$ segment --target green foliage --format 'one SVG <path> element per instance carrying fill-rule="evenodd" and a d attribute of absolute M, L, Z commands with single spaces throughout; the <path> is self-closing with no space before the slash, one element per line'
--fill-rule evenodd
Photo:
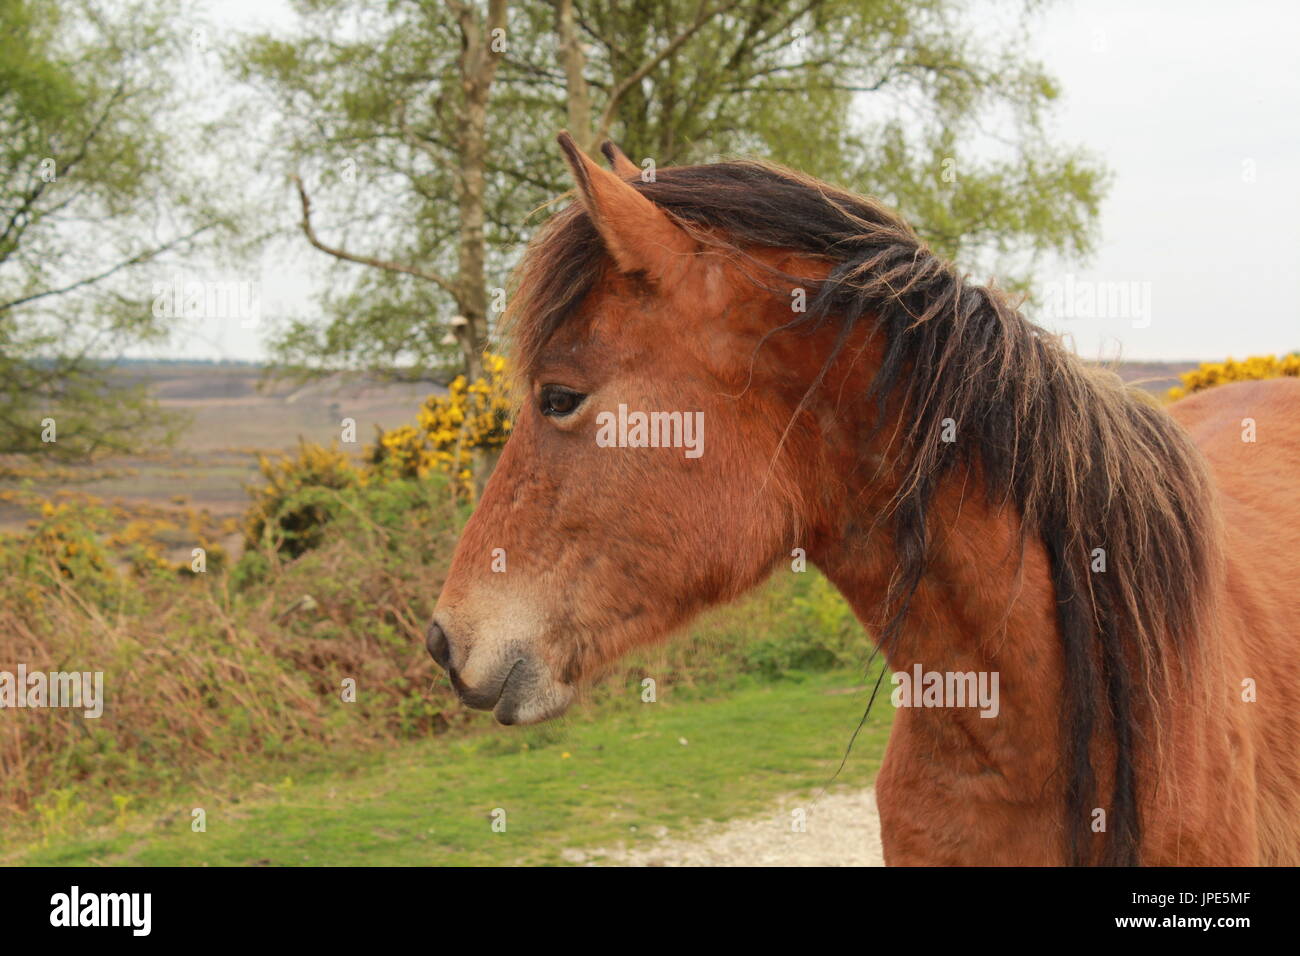
<path fill-rule="evenodd" d="M 65 585 L 75 585 L 80 593 L 89 600 L 102 602 L 106 596 L 116 592 L 120 581 L 112 560 L 95 528 L 96 521 L 104 521 L 107 517 L 103 509 L 92 509 L 90 515 L 65 503 L 57 505 L 47 502 L 28 533 L 23 536 L 0 536 L 0 574 L 17 585 L 20 581 L 26 598 L 32 599 L 42 592 L 54 591 Z"/>
<path fill-rule="evenodd" d="M 42 595 L 65 595 L 96 611 L 133 609 L 139 606 L 138 582 L 156 577 L 199 577 L 192 564 L 195 545 L 205 550 L 204 573 L 214 577 L 225 569 L 226 554 L 217 539 L 232 529 L 217 522 L 206 510 L 176 509 L 142 504 L 130 507 L 89 496 L 63 492 L 50 499 L 28 492 L 0 491 L 0 499 L 28 507 L 35 515 L 22 533 L 0 533 L 0 578 L 8 586 L 0 588 L 0 596 L 25 601 L 35 613 L 43 606 Z M 181 549 L 184 561 L 169 560 L 166 552 Z"/>
<path fill-rule="evenodd" d="M 77 795 L 75 788 L 68 787 L 51 790 L 45 798 L 37 803 L 35 807 L 39 828 L 41 845 L 48 845 L 52 839 L 68 837 L 76 833 L 84 826 L 89 808 Z"/>
<path fill-rule="evenodd" d="M 419 408 L 416 426 L 406 425 L 379 433 L 369 455 L 370 469 L 383 476 L 423 477 L 436 472 L 445 476 L 459 497 L 471 502 L 474 498 L 473 455 L 484 452 L 499 455 L 511 432 L 513 408 L 508 384 L 507 363 L 503 357 L 487 353 L 483 357 L 486 375 L 470 384 L 463 375 L 452 380 L 446 395 L 431 394 Z"/>
<path fill-rule="evenodd" d="M 206 206 L 181 131 L 197 125 L 172 123 L 181 98 L 173 67 L 185 58 L 180 34 L 188 31 L 179 7 L 164 0 L 108 5 L 97 0 L 0 0 L 0 449 L 71 459 L 128 450 L 167 439 L 176 421 L 162 414 L 143 389 L 115 381 L 106 362 L 130 344 L 162 341 L 174 331 L 175 319 L 152 310 L 151 281 L 170 257 L 194 251 L 219 220 Z M 57 425 L 57 441 L 44 440 L 42 422 L 51 417 Z"/>
<path fill-rule="evenodd" d="M 785 609 L 769 629 L 777 633 L 754 640 L 744 652 L 746 667 L 770 679 L 789 677 L 792 673 L 858 667 L 862 667 L 873 652 L 873 645 L 843 598 L 823 576 L 814 572 L 795 576 L 800 579 L 798 589 L 794 590 Z"/>
<path fill-rule="evenodd" d="M 64 709 L 30 711 L 0 742 L 0 814 L 31 806 L 52 783 L 73 788 L 100 813 L 108 813 L 108 793 L 144 794 L 173 787 L 203 765 L 238 766 L 249 761 L 284 760 L 329 747 L 363 746 L 448 730 L 463 711 L 447 686 L 429 693 L 433 667 L 418 650 L 456 527 L 444 485 L 436 481 L 338 487 L 299 485 L 295 494 L 319 502 L 330 518 L 315 529 L 314 548 L 294 557 L 272 550 L 240 561 L 241 589 L 217 565 L 204 574 L 178 575 L 168 566 L 126 578 L 79 509 L 53 510 L 29 534 L 0 537 L 0 662 L 25 661 L 30 671 L 74 668 L 103 673 L 108 705 L 98 720 Z M 357 681 L 356 703 L 341 700 L 344 678 Z M 56 802 L 47 807 L 52 827 L 69 807 Z M 44 552 L 59 560 L 35 561 Z"/>
<path fill-rule="evenodd" d="M 251 490 L 254 501 L 246 516 L 245 549 L 250 552 L 269 550 L 293 558 L 319 545 L 324 527 L 337 513 L 342 503 L 338 491 L 359 487 L 366 479 L 347 454 L 334 446 L 329 448 L 301 442 L 297 456 L 272 461 L 265 456 L 259 456 L 259 466 L 264 482 Z"/>

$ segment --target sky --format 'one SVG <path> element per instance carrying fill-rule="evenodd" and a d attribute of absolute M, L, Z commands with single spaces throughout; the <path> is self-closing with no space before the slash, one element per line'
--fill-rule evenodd
<path fill-rule="evenodd" d="M 1063 0 L 1036 17 L 1030 49 L 1058 81 L 1063 94 L 1050 119 L 1050 134 L 1064 144 L 1083 145 L 1107 166 L 1114 178 L 1100 215 L 1100 238 L 1094 255 L 1084 263 L 1045 263 L 1033 284 L 1040 306 L 1026 310 L 1032 319 L 1067 336 L 1086 359 L 1211 359 L 1300 350 L 1300 4 L 1293 2 L 1175 2 L 1171 0 Z M 269 317 L 287 312 L 311 315 L 313 285 L 322 280 L 320 254 L 303 246 L 269 255 L 258 281 L 263 322 L 224 322 L 195 326 L 169 344 L 147 353 L 212 358 L 262 359 Z M 220 0 L 209 7 L 219 28 L 243 29 L 293 23 L 285 0 Z"/>
<path fill-rule="evenodd" d="M 1035 50 L 1063 87 L 1063 102 L 1053 125 L 1064 141 L 1084 144 L 1108 164 L 1115 179 L 1101 212 L 1101 243 L 1090 264 L 1043 277 L 1056 293 L 1085 282 L 1079 303 L 1086 303 L 1086 283 L 1138 283 L 1130 300 L 1149 298 L 1149 310 L 1133 309 L 1121 318 L 1097 318 L 1098 308 L 1066 319 L 1060 307 L 1041 323 L 1072 335 L 1079 352 L 1087 357 L 1166 358 L 1214 358 L 1300 350 L 1300 33 L 1300 3 L 1077 1 L 1052 9 L 1036 35 Z"/>

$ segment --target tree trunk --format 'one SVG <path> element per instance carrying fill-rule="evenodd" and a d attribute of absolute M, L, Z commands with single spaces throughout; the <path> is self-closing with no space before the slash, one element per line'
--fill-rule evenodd
<path fill-rule="evenodd" d="M 462 37 L 460 71 L 463 102 L 458 146 L 458 180 L 459 240 L 456 300 L 465 321 L 452 327 L 465 361 L 467 379 L 472 382 L 484 376 L 483 351 L 489 339 L 485 220 L 487 112 L 493 79 L 508 40 L 505 34 L 507 4 L 504 0 L 490 0 L 486 21 L 481 21 L 474 5 L 461 2 L 453 3 Z M 498 457 L 481 448 L 472 450 L 475 492 L 480 494 Z"/>
<path fill-rule="evenodd" d="M 566 80 L 567 130 L 581 150 L 590 153 L 593 147 L 590 94 L 585 75 L 585 59 L 582 44 L 576 30 L 572 0 L 557 0 L 557 26 L 559 51 L 562 59 Z"/>

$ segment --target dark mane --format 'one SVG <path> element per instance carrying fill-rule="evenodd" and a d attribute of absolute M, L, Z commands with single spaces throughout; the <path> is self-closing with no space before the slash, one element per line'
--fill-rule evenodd
<path fill-rule="evenodd" d="M 891 616 L 879 639 L 886 650 L 898 639 L 913 596 L 924 575 L 932 541 L 927 514 L 938 485 L 960 465 L 978 467 L 991 500 L 1014 502 L 1025 534 L 1040 538 L 1050 560 L 1065 667 L 1062 692 L 1066 830 L 1072 863 L 1136 864 L 1140 837 L 1138 753 L 1157 752 L 1161 700 L 1198 651 L 1218 556 L 1218 534 L 1205 462 L 1178 425 L 1160 408 L 1072 355 L 1055 338 L 1023 318 L 1000 291 L 971 284 L 930 250 L 902 220 L 881 205 L 789 171 L 755 162 L 659 169 L 656 183 L 632 182 L 639 191 L 686 225 L 725 235 L 734 246 L 784 248 L 826 261 L 833 267 L 803 312 L 782 329 L 813 323 L 841 323 L 840 346 L 859 322 L 875 323 L 885 336 L 885 358 L 866 398 L 883 421 L 902 420 L 895 451 L 905 473 L 890 516 L 899 567 L 887 601 Z M 512 307 L 512 339 L 518 367 L 526 373 L 555 329 L 569 317 L 600 276 L 605 260 L 601 240 L 576 202 L 553 217 L 534 242 L 519 271 Z M 1093 807 L 1107 806 L 1108 836 L 1098 854 L 1088 828 Z M 1093 758 L 1108 755 L 1103 779 L 1111 781 L 1109 798 L 1102 797 Z M 955 419 L 958 442 L 938 441 L 945 418 Z M 1106 573 L 1089 570 L 1095 548 L 1105 548 Z"/>

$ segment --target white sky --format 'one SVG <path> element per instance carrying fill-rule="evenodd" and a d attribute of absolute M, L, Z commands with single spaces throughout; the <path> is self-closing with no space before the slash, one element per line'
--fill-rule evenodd
<path fill-rule="evenodd" d="M 1043 324 L 1070 335 L 1082 356 L 1139 359 L 1196 359 L 1291 351 L 1300 348 L 1300 22 L 1300 4 L 1293 2 L 1138 2 L 1134 0 L 1064 0 L 1043 13 L 1033 34 L 1034 53 L 1058 80 L 1064 93 L 1050 125 L 1062 143 L 1084 145 L 1112 169 L 1113 183 L 1101 214 L 1101 241 L 1090 263 L 1044 269 L 1034 286 L 1040 292 L 1067 292 L 1078 307 L 1030 314 Z M 305 248 L 267 258 L 260 279 L 261 312 L 309 314 L 320 254 Z M 205 324 L 148 354 L 261 359 L 265 323 L 248 330 L 233 322 Z M 214 26 L 241 29 L 292 22 L 285 0 L 215 0 L 209 6 Z M 1108 288 L 1133 295 L 1114 318 L 1074 297 Z"/>
<path fill-rule="evenodd" d="M 1072 334 L 1085 356 L 1112 355 L 1118 347 L 1127 358 L 1215 358 L 1300 349 L 1300 49 L 1300 4 L 1289 2 L 1136 2 L 1132 0 L 1076 0 L 1051 11 L 1035 36 L 1040 58 L 1061 82 L 1064 102 L 1055 124 L 1063 141 L 1085 143 L 1111 167 L 1115 179 L 1101 215 L 1102 241 L 1091 265 L 1073 270 L 1079 280 L 1150 282 L 1151 322 L 1083 320 L 1043 322 Z"/>

